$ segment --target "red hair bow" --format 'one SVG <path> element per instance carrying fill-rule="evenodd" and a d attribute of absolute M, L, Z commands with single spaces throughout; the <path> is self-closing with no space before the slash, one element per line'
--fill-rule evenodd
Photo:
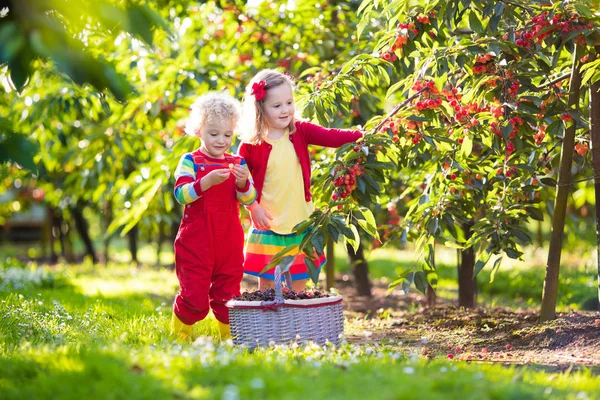
<path fill-rule="evenodd" d="M 265 86 L 266 88 L 266 82 L 262 80 L 261 80 L 252 84 L 251 96 L 252 94 L 258 102 L 259 101 L 261 100 L 265 97 L 266 93 Z"/>

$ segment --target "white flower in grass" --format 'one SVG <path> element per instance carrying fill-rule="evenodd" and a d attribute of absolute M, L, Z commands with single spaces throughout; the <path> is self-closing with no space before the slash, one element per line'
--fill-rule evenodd
<path fill-rule="evenodd" d="M 415 368 L 410 366 L 408 366 L 403 369 L 403 373 L 411 375 L 415 373 Z"/>
<path fill-rule="evenodd" d="M 233 385 L 227 385 L 224 390 L 222 395 L 222 399 L 225 400 L 236 400 L 240 398 L 239 389 L 237 386 Z"/>
<path fill-rule="evenodd" d="M 257 378 L 252 379 L 250 383 L 250 387 L 254 388 L 252 389 L 257 389 L 257 390 L 265 388 L 265 384 L 263 380 L 263 379 L 257 377 Z"/>
<path fill-rule="evenodd" d="M 448 368 L 447 370 L 447 367 L 443 366 L 440 368 L 440 372 L 444 373 L 447 372 Z"/>

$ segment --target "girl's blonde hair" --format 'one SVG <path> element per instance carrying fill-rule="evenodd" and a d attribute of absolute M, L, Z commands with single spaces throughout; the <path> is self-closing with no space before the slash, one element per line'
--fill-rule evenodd
<path fill-rule="evenodd" d="M 232 121 L 235 129 L 240 117 L 240 102 L 225 92 L 208 92 L 197 99 L 190 107 L 191 111 L 190 115 L 186 121 L 184 131 L 189 135 L 194 136 L 198 136 L 200 130 L 205 123 L 209 122 L 215 122 Z"/>
<path fill-rule="evenodd" d="M 269 69 L 259 71 L 246 86 L 242 107 L 242 123 L 240 127 L 240 137 L 241 141 L 252 144 L 259 144 L 264 140 L 268 132 L 268 127 L 264 113 L 264 98 L 258 102 L 252 92 L 252 88 L 254 84 L 261 81 L 265 82 L 265 89 L 268 93 L 268 90 L 279 86 L 283 84 L 288 84 L 293 91 L 295 87 L 294 81 L 287 75 L 278 71 Z M 295 130 L 295 116 L 293 116 L 289 126 L 289 131 L 291 135 Z"/>

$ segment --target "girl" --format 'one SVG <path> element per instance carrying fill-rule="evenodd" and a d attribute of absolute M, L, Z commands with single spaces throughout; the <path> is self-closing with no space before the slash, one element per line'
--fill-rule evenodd
<path fill-rule="evenodd" d="M 201 145 L 199 149 L 181 156 L 175 175 L 175 197 L 179 203 L 185 205 L 182 221 L 174 244 L 176 273 L 181 287 L 175 299 L 170 334 L 180 341 L 190 340 L 193 323 L 205 318 L 211 308 L 218 322 L 221 339 L 229 337 L 229 315 L 225 303 L 232 298 L 240 294 L 240 284 L 243 274 L 243 254 L 244 234 L 239 215 L 239 203 L 250 205 L 256 200 L 256 191 L 249 180 L 249 172 L 243 159 L 226 153 L 232 143 L 233 133 L 239 118 L 239 102 L 228 95 L 220 93 L 209 93 L 200 97 L 191 107 L 191 114 L 186 124 L 185 132 L 201 138 Z"/>
<path fill-rule="evenodd" d="M 309 122 L 296 120 L 293 93 L 294 85 L 292 79 L 278 71 L 266 69 L 257 73 L 247 86 L 243 104 L 243 130 L 240 136 L 242 143 L 239 148 L 239 154 L 246 160 L 257 191 L 257 202 L 249 207 L 253 224 L 248 237 L 245 250 L 244 272 L 259 277 L 259 290 L 273 287 L 273 269 L 260 274 L 273 256 L 288 245 L 299 245 L 304 235 L 292 233 L 293 227 L 309 217 L 315 208 L 311 200 L 310 185 L 311 171 L 308 144 L 332 147 L 339 147 L 362 137 L 362 132 L 355 130 L 327 129 Z M 298 292 L 305 290 L 308 275 L 303 253 L 298 253 L 290 269 L 293 282 L 293 291 Z M 321 254 L 316 266 L 324 265 L 325 259 Z"/>

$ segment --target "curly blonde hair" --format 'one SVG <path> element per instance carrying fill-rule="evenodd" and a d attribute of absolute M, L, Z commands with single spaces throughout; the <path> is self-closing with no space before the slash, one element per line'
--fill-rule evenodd
<path fill-rule="evenodd" d="M 240 117 L 240 102 L 225 92 L 209 92 L 200 96 L 190 107 L 191 111 L 190 115 L 186 121 L 184 130 L 186 134 L 193 136 L 198 136 L 200 130 L 205 123 L 212 122 L 232 121 L 235 128 Z"/>
<path fill-rule="evenodd" d="M 258 72 L 251 80 L 246 87 L 242 105 L 242 111 L 240 131 L 240 137 L 241 141 L 252 144 L 259 144 L 264 140 L 268 132 L 268 127 L 263 109 L 264 103 L 264 99 L 257 101 L 254 95 L 252 95 L 252 86 L 257 82 L 264 81 L 266 91 L 284 84 L 288 84 L 293 91 L 295 88 L 294 80 L 289 76 L 281 72 L 270 69 L 265 69 Z M 289 126 L 289 131 L 291 135 L 295 130 L 295 117 L 293 116 Z"/>

